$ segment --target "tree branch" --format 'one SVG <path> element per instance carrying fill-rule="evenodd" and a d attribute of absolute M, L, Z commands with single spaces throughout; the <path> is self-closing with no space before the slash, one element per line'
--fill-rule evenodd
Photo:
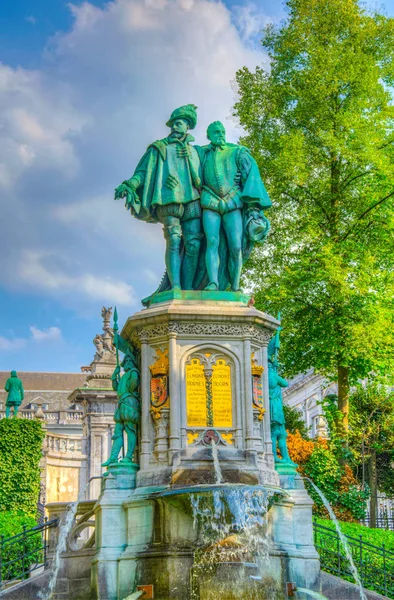
<path fill-rule="evenodd" d="M 391 192 L 391 193 L 386 196 L 382 198 L 367 209 L 358 217 L 357 217 L 356 221 L 353 225 L 347 232 L 347 233 L 342 236 L 340 241 L 345 241 L 347 238 L 356 227 L 359 221 L 360 221 L 368 214 L 373 210 L 390 198 L 394 196 L 394 191 Z"/>
<path fill-rule="evenodd" d="M 358 174 L 350 179 L 345 179 L 344 182 L 345 184 L 340 191 L 343 192 L 351 183 L 360 178 L 366 175 L 371 174 L 374 172 L 370 170 L 369 170 Z"/>

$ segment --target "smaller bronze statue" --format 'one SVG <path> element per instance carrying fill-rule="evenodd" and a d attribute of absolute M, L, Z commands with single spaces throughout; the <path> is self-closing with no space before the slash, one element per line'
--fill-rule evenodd
<path fill-rule="evenodd" d="M 9 418 L 11 415 L 11 409 L 13 409 L 13 417 L 17 417 L 18 410 L 24 398 L 23 382 L 19 379 L 15 370 L 10 373 L 11 376 L 7 379 L 5 386 L 5 390 L 8 394 L 6 402 L 6 418 Z"/>
<path fill-rule="evenodd" d="M 280 338 L 279 340 L 280 327 L 277 332 L 270 342 L 268 348 L 269 391 L 271 429 L 272 444 L 275 462 L 295 468 L 297 466 L 291 459 L 288 452 L 286 440 L 287 436 L 284 412 L 283 407 L 282 388 L 288 387 L 288 382 L 278 374 L 279 365 L 278 358 L 278 353 L 280 346 Z M 278 448 L 282 458 L 278 458 Z M 280 319 L 280 315 L 278 315 L 278 320 Z"/>
<path fill-rule="evenodd" d="M 118 334 L 117 316 L 117 312 L 115 307 L 114 320 L 114 344 L 116 349 L 117 365 L 111 377 L 113 388 L 117 393 L 118 401 L 114 415 L 115 427 L 112 439 L 113 442 L 109 458 L 101 465 L 105 468 L 118 463 L 119 453 L 123 450 L 124 457 L 121 462 L 124 464 L 129 464 L 134 465 L 133 456 L 136 448 L 137 438 L 137 426 L 140 420 L 140 402 L 138 390 L 140 381 L 140 374 L 136 352 L 134 348 Z M 125 354 L 124 358 L 120 366 L 118 354 L 119 350 Z M 124 433 L 126 434 L 127 440 L 127 451 L 124 456 L 125 439 L 124 441 Z M 124 371 L 121 376 L 121 366 Z"/>

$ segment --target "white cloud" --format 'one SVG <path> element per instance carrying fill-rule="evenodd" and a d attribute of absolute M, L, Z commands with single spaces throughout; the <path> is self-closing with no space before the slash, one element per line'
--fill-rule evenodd
<path fill-rule="evenodd" d="M 20 338 L 0 336 L 0 351 L 12 351 L 21 349 L 32 343 L 54 341 L 62 341 L 62 336 L 61 331 L 57 326 L 52 326 L 42 330 L 34 326 L 30 326 L 30 337 Z"/>
<path fill-rule="evenodd" d="M 17 350 L 24 347 L 27 341 L 26 339 L 20 338 L 13 338 L 9 339 L 5 337 L 1 336 L 0 337 L 0 351 L 4 350 L 8 351 Z"/>
<path fill-rule="evenodd" d="M 30 330 L 33 340 L 38 342 L 45 341 L 54 340 L 58 340 L 62 339 L 61 331 L 58 327 L 54 326 L 50 327 L 45 330 L 41 330 L 34 326 L 30 326 Z"/>
<path fill-rule="evenodd" d="M 78 169 L 78 163 L 70 136 L 80 130 L 86 119 L 84 115 L 71 107 L 68 98 L 71 92 L 66 85 L 52 79 L 37 71 L 29 71 L 21 68 L 13 69 L 0 63 L 0 129 L 1 133 L 0 166 L 0 186 L 13 186 L 27 169 L 33 167 L 37 168 L 52 169 L 67 177 L 72 177 Z"/>
<path fill-rule="evenodd" d="M 74 23 L 69 32 L 57 34 L 48 44 L 41 70 L 36 71 L 0 65 L 0 204 L 3 222 L 11 225 L 2 230 L 0 253 L 8 259 L 0 262 L 0 277 L 3 284 L 53 296 L 71 308 L 95 301 L 132 305 L 153 291 L 159 282 L 164 266 L 164 244 L 160 226 L 141 223 L 130 217 L 121 204 L 113 202 L 113 189 L 124 179 L 130 176 L 148 144 L 167 134 L 166 122 L 171 111 L 179 105 L 192 102 L 198 105 L 197 143 L 206 143 L 205 129 L 211 121 L 219 119 L 225 122 L 229 141 L 236 141 L 238 134 L 234 120 L 229 118 L 235 97 L 230 85 L 238 68 L 246 65 L 253 68 L 264 56 L 245 42 L 253 20 L 258 19 L 256 11 L 236 17 L 222 2 L 207 0 L 114 0 L 100 8 L 87 2 L 71 7 Z M 245 23 L 240 35 L 240 21 Z"/>
<path fill-rule="evenodd" d="M 132 287 L 126 283 L 106 277 L 99 277 L 89 273 L 73 276 L 60 271 L 55 262 L 51 261 L 51 256 L 39 251 L 26 251 L 18 268 L 19 282 L 33 289 L 38 289 L 57 296 L 83 296 L 85 301 L 92 300 L 96 302 L 110 302 L 121 305 L 133 305 L 135 301 Z"/>

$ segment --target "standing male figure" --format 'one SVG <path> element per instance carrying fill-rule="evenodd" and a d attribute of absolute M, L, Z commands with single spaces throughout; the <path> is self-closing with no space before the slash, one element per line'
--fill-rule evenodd
<path fill-rule="evenodd" d="M 136 356 L 132 347 L 121 338 L 116 331 L 114 338 L 114 343 L 119 348 L 126 353 L 121 365 L 124 370 L 123 375 L 120 375 L 120 366 L 116 367 L 111 378 L 113 389 L 117 392 L 118 402 L 114 415 L 115 427 L 112 439 L 113 441 L 109 459 L 102 464 L 103 467 L 117 464 L 120 451 L 124 446 L 124 432 L 126 433 L 127 439 L 127 452 L 124 460 L 127 462 L 133 462 L 133 456 L 135 451 L 137 440 L 137 426 L 140 420 L 140 402 L 138 390 L 140 379 L 140 375 Z"/>
<path fill-rule="evenodd" d="M 272 445 L 274 457 L 276 463 L 285 463 L 290 466 L 295 467 L 297 466 L 290 458 L 287 447 L 287 435 L 285 417 L 283 407 L 282 388 L 288 387 L 288 382 L 282 377 L 278 373 L 279 368 L 278 353 L 280 346 L 280 326 L 275 335 L 270 341 L 268 347 L 268 371 L 271 432 Z M 282 458 L 278 458 L 278 448 Z M 280 320 L 280 313 L 277 318 Z"/>
<path fill-rule="evenodd" d="M 13 409 L 13 416 L 16 417 L 18 412 L 19 407 L 24 399 L 24 393 L 23 384 L 20 378 L 19 379 L 15 370 L 10 373 L 11 376 L 7 379 L 5 386 L 5 390 L 8 394 L 6 402 L 6 418 L 10 417 L 12 407 Z"/>
<path fill-rule="evenodd" d="M 197 267 L 202 235 L 201 230 L 201 210 L 199 202 L 201 185 L 200 162 L 197 151 L 190 143 L 195 140 L 187 131 L 195 128 L 197 120 L 196 106 L 189 104 L 178 108 L 173 111 L 167 125 L 171 130 L 170 135 L 151 144 L 140 161 L 133 176 L 115 189 L 115 199 L 126 198 L 126 206 L 136 218 L 149 222 L 162 222 L 166 246 L 165 261 L 171 288 L 192 290 Z M 183 261 L 181 252 L 182 248 L 182 237 L 184 248 Z"/>
<path fill-rule="evenodd" d="M 249 242 L 262 241 L 268 232 L 269 224 L 262 211 L 272 205 L 260 176 L 257 164 L 246 147 L 226 142 L 226 133 L 222 122 L 216 121 L 208 125 L 207 134 L 210 144 L 200 149 L 203 178 L 203 187 L 201 197 L 201 205 L 203 209 L 203 225 L 207 242 L 206 265 L 209 282 L 205 290 L 219 290 L 219 277 L 220 255 L 219 250 L 221 225 L 223 227 L 227 242 L 229 282 L 233 291 L 238 291 L 240 286 L 240 278 L 243 261 L 243 249 L 245 245 L 245 237 L 249 237 Z"/>

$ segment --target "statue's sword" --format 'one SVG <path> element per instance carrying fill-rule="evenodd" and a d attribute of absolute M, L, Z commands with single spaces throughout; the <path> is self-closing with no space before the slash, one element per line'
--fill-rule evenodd
<path fill-rule="evenodd" d="M 117 308 L 115 305 L 114 314 L 114 326 L 113 328 L 115 340 L 116 356 L 116 362 L 118 368 L 119 366 L 119 358 L 118 337 L 118 317 Z"/>

